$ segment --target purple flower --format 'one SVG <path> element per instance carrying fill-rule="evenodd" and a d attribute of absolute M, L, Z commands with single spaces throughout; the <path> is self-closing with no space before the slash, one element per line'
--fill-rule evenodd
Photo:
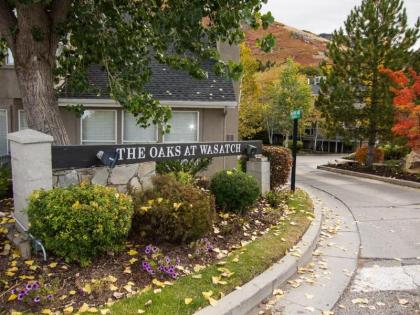
<path fill-rule="evenodd" d="M 14 288 L 11 292 L 12 294 L 16 294 L 17 292 L 16 288 L 15 290 Z"/>
<path fill-rule="evenodd" d="M 150 264 L 146 261 L 144 261 L 142 262 L 142 266 L 144 269 L 148 269 L 147 268 L 149 265 Z"/>
<path fill-rule="evenodd" d="M 146 254 L 150 254 L 152 249 L 150 245 L 149 245 L 147 246 L 146 247 L 145 252 Z"/>
<path fill-rule="evenodd" d="M 39 303 L 41 299 L 39 298 L 41 297 L 36 297 L 32 300 L 36 303 Z"/>
<path fill-rule="evenodd" d="M 47 297 L 48 299 L 52 299 L 54 297 L 52 296 L 54 295 L 51 294 L 47 295 Z"/>
<path fill-rule="evenodd" d="M 40 288 L 40 286 L 39 282 L 35 282 L 32 287 L 32 289 L 35 289 L 33 290 L 38 289 Z"/>
<path fill-rule="evenodd" d="M 28 291 L 27 290 L 23 290 L 22 292 L 21 290 L 19 294 L 22 295 L 26 295 Z"/>
<path fill-rule="evenodd" d="M 165 258 L 166 263 L 170 263 L 171 259 L 167 256 Z"/>
<path fill-rule="evenodd" d="M 29 291 L 33 289 L 33 286 L 31 284 L 27 284 L 26 286 L 26 290 L 28 290 Z"/>
<path fill-rule="evenodd" d="M 158 248 L 154 246 L 155 247 L 152 247 L 153 254 L 154 252 L 155 254 L 158 250 Z"/>
<path fill-rule="evenodd" d="M 25 295 L 20 293 L 18 296 L 18 300 L 21 301 L 22 301 Z"/>

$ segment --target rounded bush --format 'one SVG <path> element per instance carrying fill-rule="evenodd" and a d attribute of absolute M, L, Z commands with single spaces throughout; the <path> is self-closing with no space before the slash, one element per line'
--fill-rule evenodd
<path fill-rule="evenodd" d="M 288 181 L 292 164 L 292 155 L 290 150 L 284 147 L 276 146 L 263 146 L 263 155 L 269 158 L 270 164 L 270 181 L 271 189 L 273 190 L 282 186 L 286 184 Z"/>
<path fill-rule="evenodd" d="M 209 193 L 190 184 L 186 184 L 176 180 L 173 176 L 161 175 L 153 178 L 154 188 L 145 192 L 139 192 L 134 198 L 135 210 L 132 229 L 133 233 L 150 239 L 156 242 L 184 243 L 198 239 L 202 237 L 211 230 L 215 216 L 214 198 Z"/>
<path fill-rule="evenodd" d="M 246 212 L 247 209 L 255 203 L 260 194 L 258 182 L 251 176 L 240 171 L 233 170 L 231 171 L 223 171 L 216 174 L 212 179 L 210 189 L 216 197 L 216 205 L 220 208 L 226 211 L 242 213 Z"/>
<path fill-rule="evenodd" d="M 358 149 L 357 150 L 355 155 L 356 161 L 357 161 L 362 164 L 365 165 L 367 164 L 368 152 L 368 147 L 362 147 Z M 375 148 L 374 151 L 374 163 L 384 162 L 384 152 L 383 150 L 379 148 Z"/>
<path fill-rule="evenodd" d="M 133 212 L 132 200 L 129 196 L 119 193 L 114 189 L 108 187 L 83 184 L 66 188 L 58 188 L 47 191 L 42 190 L 34 192 L 31 196 L 28 208 L 28 214 L 30 222 L 30 233 L 42 241 L 46 249 L 63 258 L 68 262 L 78 262 L 83 266 L 88 265 L 95 256 L 106 252 L 120 249 L 130 229 Z"/>

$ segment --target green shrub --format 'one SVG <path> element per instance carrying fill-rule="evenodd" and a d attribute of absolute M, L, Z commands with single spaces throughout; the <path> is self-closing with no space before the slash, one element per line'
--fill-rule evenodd
<path fill-rule="evenodd" d="M 0 199 L 7 197 L 11 191 L 11 184 L 12 186 L 11 177 L 11 170 L 9 166 L 0 166 Z"/>
<path fill-rule="evenodd" d="M 29 232 L 42 241 L 46 249 L 63 258 L 68 262 L 78 261 L 82 266 L 88 265 L 94 257 L 100 254 L 120 249 L 130 229 L 133 211 L 131 198 L 124 194 L 118 193 L 115 189 L 107 187 L 83 184 L 79 186 L 72 186 L 68 188 L 58 188 L 47 191 L 42 190 L 34 192 L 31 196 L 28 208 L 28 214 L 31 224 Z"/>
<path fill-rule="evenodd" d="M 384 159 L 387 160 L 398 160 L 402 159 L 407 155 L 410 153 L 410 148 L 406 146 L 400 145 L 387 144 L 380 147 L 383 150 L 384 154 Z"/>
<path fill-rule="evenodd" d="M 279 206 L 284 199 L 284 196 L 276 192 L 272 191 L 269 191 L 265 196 L 265 198 L 268 204 L 273 208 L 275 208 L 279 207 Z"/>
<path fill-rule="evenodd" d="M 263 155 L 269 158 L 270 164 L 270 181 L 271 189 L 273 190 L 280 187 L 288 182 L 289 177 L 292 164 L 292 156 L 290 150 L 286 148 L 277 146 L 263 146 Z"/>
<path fill-rule="evenodd" d="M 210 189 L 215 196 L 217 206 L 225 211 L 244 213 L 247 209 L 255 203 L 260 194 L 258 183 L 255 178 L 245 173 L 235 170 L 230 171 L 223 171 L 216 174 L 211 181 Z"/>
<path fill-rule="evenodd" d="M 197 159 L 185 160 L 170 160 L 156 163 L 156 170 L 158 174 L 176 173 L 181 172 L 189 173 L 194 178 L 198 172 L 206 170 L 213 160 L 210 158 L 195 158 Z"/>
<path fill-rule="evenodd" d="M 165 241 L 173 243 L 181 243 L 196 240 L 202 237 L 211 230 L 215 216 L 214 197 L 207 192 L 188 184 L 186 185 L 178 181 L 173 177 L 166 175 L 161 175 L 153 178 L 154 189 L 143 192 L 139 192 L 134 197 L 134 205 L 135 210 L 132 228 L 133 233 L 150 238 L 154 241 Z"/>

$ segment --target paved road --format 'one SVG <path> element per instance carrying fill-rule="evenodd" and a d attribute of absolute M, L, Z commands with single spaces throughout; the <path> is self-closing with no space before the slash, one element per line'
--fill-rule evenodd
<path fill-rule="evenodd" d="M 327 314 L 330 309 L 336 314 L 420 314 L 420 190 L 402 187 L 367 179 L 363 179 L 316 170 L 316 166 L 338 158 L 340 156 L 299 156 L 298 161 L 298 183 L 318 199 L 323 210 L 325 221 L 315 257 L 311 266 L 299 274 L 284 288 L 285 294 L 273 298 L 260 308 L 259 314 Z"/>

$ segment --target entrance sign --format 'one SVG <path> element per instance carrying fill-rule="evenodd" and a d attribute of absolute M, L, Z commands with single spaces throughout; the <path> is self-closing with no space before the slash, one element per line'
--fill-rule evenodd
<path fill-rule="evenodd" d="M 125 164 L 132 164 L 153 161 L 193 159 L 206 157 L 210 158 L 215 157 L 245 155 L 251 152 L 253 155 L 262 153 L 262 141 L 238 141 L 236 142 L 214 142 L 192 143 L 176 143 L 154 144 L 116 145 L 91 145 L 69 146 L 52 146 L 52 165 L 54 169 L 75 168 L 84 168 L 102 165 L 101 161 L 97 157 L 98 152 L 102 151 L 105 155 L 116 156 L 117 160 L 116 165 Z"/>

